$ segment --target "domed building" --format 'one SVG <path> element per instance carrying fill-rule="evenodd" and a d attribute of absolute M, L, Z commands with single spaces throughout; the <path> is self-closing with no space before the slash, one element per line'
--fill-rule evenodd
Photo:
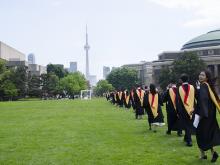
<path fill-rule="evenodd" d="M 211 31 L 207 33 L 194 38 L 189 41 L 183 45 L 181 49 L 177 51 L 165 51 L 158 55 L 158 60 L 150 62 L 141 62 L 137 64 L 127 64 L 121 67 L 129 67 L 137 70 L 138 72 L 138 77 L 140 78 L 142 85 L 148 85 L 152 83 L 158 84 L 158 78 L 160 74 L 162 68 L 166 66 L 171 66 L 174 60 L 180 55 L 186 52 L 191 52 L 196 54 L 206 63 L 207 67 L 211 70 L 215 77 L 219 77 L 220 77 L 220 29 L 216 29 L 218 30 Z M 220 79 L 218 78 L 218 82 L 220 82 Z"/>
<path fill-rule="evenodd" d="M 199 36 L 195 38 L 194 38 L 186 43 L 187 44 L 184 44 L 181 50 L 183 50 L 195 48 L 207 47 L 218 46 L 220 45 L 220 29 L 216 29 L 218 30 L 211 31 L 205 34 Z"/>
<path fill-rule="evenodd" d="M 153 79 L 155 84 L 156 82 L 157 84 L 156 79 L 159 75 L 160 71 L 162 67 L 171 65 L 174 60 L 175 59 L 181 54 L 185 53 L 186 52 L 191 52 L 195 53 L 206 63 L 207 67 L 211 70 L 215 77 L 216 77 L 220 76 L 220 29 L 216 29 L 218 30 L 211 31 L 207 33 L 194 38 L 189 41 L 183 45 L 180 51 L 165 51 L 158 55 L 159 59 L 157 61 L 153 61 L 152 63 L 153 71 Z"/>

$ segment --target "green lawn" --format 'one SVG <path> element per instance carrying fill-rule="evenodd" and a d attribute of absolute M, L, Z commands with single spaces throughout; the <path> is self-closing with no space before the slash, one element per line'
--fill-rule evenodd
<path fill-rule="evenodd" d="M 94 165 L 137 165 L 141 164 L 146 165 L 177 165 L 181 164 L 186 165 L 190 164 L 195 165 L 201 165 L 210 164 L 210 153 L 208 153 L 208 160 L 198 160 L 198 149 L 196 144 L 195 137 L 193 137 L 194 146 L 190 148 L 184 146 L 183 137 L 177 137 L 175 131 L 170 136 L 165 134 L 166 126 L 159 129 L 157 133 L 149 132 L 146 118 L 139 120 L 135 120 L 132 110 L 127 111 L 116 107 L 112 105 L 103 99 L 94 99 L 92 100 L 81 100 L 31 101 L 5 102 L 0 102 L 0 165 L 74 165 L 85 165 L 89 164 Z M 217 147 L 217 150 L 220 154 L 220 147 Z M 214 164 L 220 164 L 219 160 Z"/>

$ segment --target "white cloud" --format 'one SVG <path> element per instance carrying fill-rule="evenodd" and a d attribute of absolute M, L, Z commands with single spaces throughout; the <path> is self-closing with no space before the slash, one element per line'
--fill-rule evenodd
<path fill-rule="evenodd" d="M 192 19 L 188 20 L 185 22 L 183 22 L 183 26 L 188 27 L 195 27 L 197 28 L 203 26 L 220 26 L 220 9 L 219 11 L 220 5 L 220 0 L 147 0 L 149 1 L 165 7 L 167 8 L 174 9 L 178 9 L 187 10 L 187 12 L 191 12 L 193 16 Z"/>

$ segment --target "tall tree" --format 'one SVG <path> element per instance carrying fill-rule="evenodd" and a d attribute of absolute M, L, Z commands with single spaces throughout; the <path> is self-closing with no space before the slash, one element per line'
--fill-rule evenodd
<path fill-rule="evenodd" d="M 0 74 L 0 100 L 12 100 L 13 98 L 14 97 L 18 95 L 18 90 L 13 82 L 13 77 L 14 77 L 12 72 L 10 71 L 12 70 L 5 69 L 5 71 L 4 72 Z"/>
<path fill-rule="evenodd" d="M 42 82 L 41 86 L 42 84 L 42 95 L 45 97 L 55 97 L 56 94 L 59 94 L 59 80 L 58 75 L 57 77 L 54 73 L 50 73 L 48 74 L 42 74 L 41 76 Z"/>
<path fill-rule="evenodd" d="M 195 83 L 198 79 L 198 75 L 200 72 L 202 70 L 206 68 L 206 66 L 203 60 L 199 59 L 198 55 L 197 55 L 194 53 L 185 53 L 181 55 L 178 59 L 174 60 L 173 65 L 172 72 L 173 78 L 177 80 L 179 79 L 181 74 L 184 73 L 188 74 L 189 76 L 189 80 L 191 83 Z"/>
<path fill-rule="evenodd" d="M 17 88 L 16 88 L 15 84 L 14 84 L 9 80 L 5 80 L 7 81 L 4 81 L 1 87 L 3 90 L 4 94 L 4 98 L 8 98 L 8 100 L 12 100 L 13 98 L 13 97 L 17 96 L 18 92 Z"/>
<path fill-rule="evenodd" d="M 113 87 L 118 90 L 119 89 L 131 89 L 133 87 L 139 82 L 137 76 L 137 72 L 136 70 L 125 67 L 121 68 L 118 68 L 111 71 L 109 75 L 108 75 L 106 80 L 111 84 L 112 84 Z"/>
<path fill-rule="evenodd" d="M 42 93 L 41 87 L 41 83 L 40 76 L 33 75 L 29 74 L 28 79 L 28 95 L 31 97 L 41 97 Z"/>
<path fill-rule="evenodd" d="M 60 89 L 65 93 L 70 96 L 72 97 L 76 94 L 79 94 L 81 90 L 83 90 L 87 88 L 87 83 L 85 78 L 83 74 L 79 72 L 75 72 L 75 73 L 68 74 L 68 75 L 60 80 Z"/>
<path fill-rule="evenodd" d="M 166 89 L 167 85 L 171 82 L 173 76 L 172 75 L 172 71 L 168 68 L 170 67 L 165 67 L 161 70 L 160 75 L 158 81 L 160 85 L 160 86 L 162 89 Z"/>
<path fill-rule="evenodd" d="M 109 91 L 112 91 L 114 89 L 111 83 L 110 85 L 107 80 L 99 80 L 95 88 L 94 89 L 94 94 L 97 96 L 103 96 L 103 94 Z"/>
<path fill-rule="evenodd" d="M 19 66 L 12 68 L 11 71 L 13 75 L 12 76 L 12 80 L 18 90 L 18 96 L 21 97 L 25 97 L 27 95 L 28 85 L 28 76 L 27 69 L 29 69 L 25 66 Z"/>
<path fill-rule="evenodd" d="M 0 59 L 0 74 L 4 73 L 6 69 L 5 64 L 6 62 L 2 59 Z"/>
<path fill-rule="evenodd" d="M 178 80 L 183 72 L 189 75 L 189 82 L 193 84 L 197 81 L 198 77 L 198 75 L 200 72 L 202 70 L 206 68 L 206 66 L 203 60 L 199 59 L 199 57 L 194 53 L 185 53 L 181 55 L 176 59 L 169 68 L 167 67 L 163 68 L 159 76 L 159 80 L 158 82 L 163 89 L 170 83 L 170 81 L 178 82 Z"/>
<path fill-rule="evenodd" d="M 57 76 L 58 76 L 59 79 L 64 77 L 68 74 L 67 70 L 64 69 L 63 65 L 49 64 L 47 66 L 47 73 L 50 74 L 48 73 L 53 73 Z"/>

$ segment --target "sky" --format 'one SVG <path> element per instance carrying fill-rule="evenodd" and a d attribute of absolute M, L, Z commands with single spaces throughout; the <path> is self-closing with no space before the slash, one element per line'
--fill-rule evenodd
<path fill-rule="evenodd" d="M 102 74 L 103 66 L 118 67 L 127 64 L 138 63 L 141 61 L 152 61 L 158 59 L 158 55 L 164 51 L 175 51 L 180 50 L 185 43 L 193 38 L 213 30 L 220 28 L 220 0 L 0 0 L 0 41 L 5 43 L 24 53 L 26 56 L 30 53 L 34 53 L 37 64 L 45 66 L 50 63 L 55 64 L 62 64 L 66 67 L 69 67 L 69 61 L 76 61 L 78 64 L 78 70 L 85 74 L 85 49 L 84 51 L 86 24 L 88 28 L 88 39 L 90 47 L 89 53 L 90 67 L 90 74 L 97 75 L 97 79 L 103 79 Z"/>

